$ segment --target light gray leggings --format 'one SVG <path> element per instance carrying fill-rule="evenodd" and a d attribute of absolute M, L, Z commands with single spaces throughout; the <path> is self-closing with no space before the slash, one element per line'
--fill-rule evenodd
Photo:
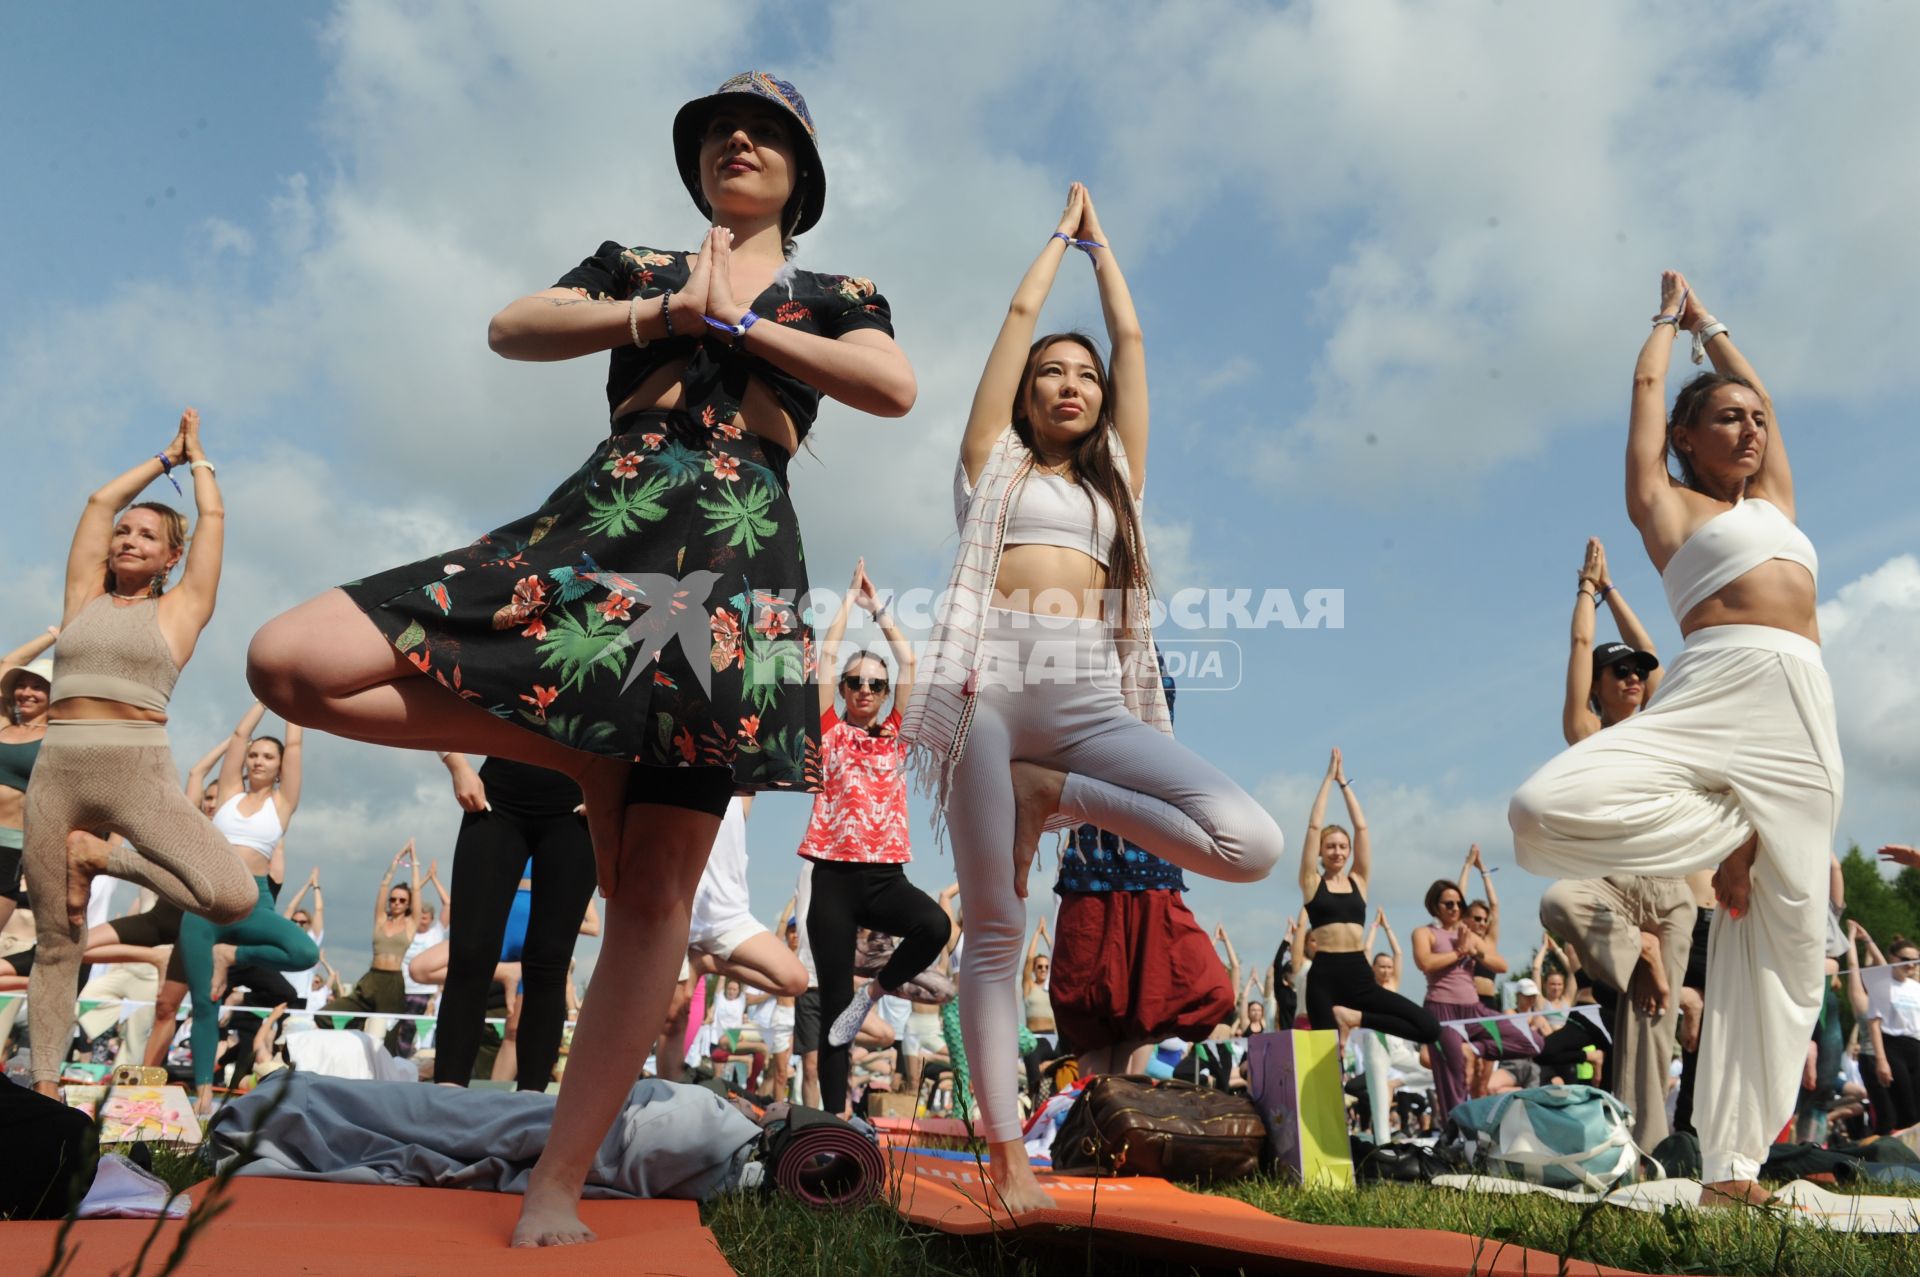
<path fill-rule="evenodd" d="M 256 883 L 232 848 L 180 788 L 176 767 L 162 724 L 63 720 L 50 724 L 26 791 L 24 864 L 37 933 L 37 956 L 28 987 L 34 1081 L 57 1081 L 74 1020 L 82 944 L 67 922 L 67 837 L 76 830 L 107 836 L 118 833 L 134 846 L 114 844 L 105 873 L 152 888 L 166 901 L 220 923 L 234 922 L 249 913 L 257 897 Z"/>
<path fill-rule="evenodd" d="M 966 940 L 960 975 L 960 1018 L 986 1138 L 994 1143 L 1019 1138 L 1021 1128 L 1016 1093 L 1020 1059 L 1016 1044 L 1021 1015 L 1017 978 L 1025 937 L 1025 906 L 1014 892 L 1012 852 L 1014 819 L 1010 764 L 1014 759 L 1040 763 L 1068 772 L 1060 810 L 1073 823 L 1092 823 L 1192 872 L 1226 881 L 1252 882 L 1266 877 L 1283 852 L 1283 835 L 1271 816 L 1230 778 L 1177 740 L 1129 714 L 1120 691 L 1117 658 L 1103 622 L 1060 620 L 990 608 L 985 637 L 987 658 L 963 755 L 956 768 L 945 812 L 961 891 Z"/>

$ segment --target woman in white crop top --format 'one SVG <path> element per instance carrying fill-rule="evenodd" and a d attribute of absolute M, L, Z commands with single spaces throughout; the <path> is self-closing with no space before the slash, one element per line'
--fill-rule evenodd
<path fill-rule="evenodd" d="M 228 971 L 234 965 L 261 967 L 270 971 L 308 973 L 318 964 L 318 945 L 307 932 L 275 910 L 269 876 L 272 858 L 299 803 L 303 773 L 302 727 L 288 723 L 285 743 L 271 736 L 253 737 L 266 709 L 256 701 L 236 727 L 225 746 L 215 795 L 218 805 L 211 821 L 255 880 L 256 898 L 252 911 L 240 920 L 222 925 L 190 913 L 181 918 L 178 944 L 187 984 L 196 1011 L 191 1020 L 194 1065 L 201 1112 L 210 1111 L 211 1085 L 219 1037 L 217 1016 L 197 1014 L 197 1008 L 216 1007 L 226 991 Z"/>
<path fill-rule="evenodd" d="M 1632 717 L 1586 737 L 1535 773 L 1514 796 L 1509 814 L 1520 864 L 1546 876 L 1679 875 L 1712 868 L 1721 908 L 1710 926 L 1695 1114 L 1709 1203 L 1765 1200 L 1756 1176 L 1773 1136 L 1794 1111 L 1806 1046 L 1821 1007 L 1829 864 L 1844 775 L 1815 618 L 1817 557 L 1795 524 L 1795 491 L 1773 404 L 1753 368 L 1679 274 L 1663 276 L 1660 309 L 1635 368 L 1627 459 L 1627 509 L 1665 586 L 1686 646 L 1671 664 L 1657 698 Z M 1671 345 L 1683 327 L 1714 366 L 1682 387 L 1670 415 L 1663 409 Z"/>
<path fill-rule="evenodd" d="M 1011 1214 L 1049 1207 L 1022 1145 L 1013 1068 L 1022 1009 L 1018 978 L 1026 927 L 1027 876 L 1044 824 L 1093 824 L 1197 874 L 1238 881 L 1263 879 L 1280 855 L 1282 836 L 1270 815 L 1228 776 L 1172 738 L 1144 619 L 1147 562 L 1137 503 L 1145 480 L 1148 410 L 1143 337 L 1125 282 L 1085 188 L 1075 183 L 1056 230 L 1018 287 L 977 389 L 961 447 L 962 576 L 978 566 L 979 616 L 943 615 L 935 653 L 971 648 L 963 682 L 917 683 L 907 717 L 919 763 L 941 768 L 939 785 L 969 926 L 958 1010 L 990 1153 L 995 1192 Z M 1033 338 L 1035 324 L 1069 244 L 1090 253 L 1113 353 L 1110 375 L 1091 340 L 1075 333 Z M 942 708 L 961 707 L 962 734 L 936 744 Z M 969 539 L 995 536 L 992 558 L 982 565 Z M 1150 689 L 1134 675 L 1151 669 Z"/>

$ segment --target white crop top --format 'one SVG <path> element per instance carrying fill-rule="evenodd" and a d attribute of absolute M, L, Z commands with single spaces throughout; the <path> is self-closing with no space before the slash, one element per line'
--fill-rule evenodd
<path fill-rule="evenodd" d="M 1069 482 L 1066 477 L 1030 470 L 1015 491 L 1006 520 L 1003 545 L 1030 544 L 1052 545 L 1082 551 L 1107 568 L 1118 524 L 1107 498 L 1090 486 Z M 956 509 L 962 516 L 973 491 L 962 462 L 956 477 Z"/>
<path fill-rule="evenodd" d="M 212 823 L 216 831 L 233 844 L 249 848 L 263 855 L 269 855 L 285 832 L 280 820 L 275 799 L 270 795 L 259 811 L 251 816 L 244 815 L 238 807 L 245 793 L 235 795 L 220 806 L 212 818 Z"/>
<path fill-rule="evenodd" d="M 1670 559 L 1661 577 L 1676 624 L 1701 602 L 1761 564 L 1776 558 L 1802 564 L 1817 580 L 1818 558 L 1810 539 L 1774 505 L 1762 498 L 1747 498 L 1700 526 Z"/>

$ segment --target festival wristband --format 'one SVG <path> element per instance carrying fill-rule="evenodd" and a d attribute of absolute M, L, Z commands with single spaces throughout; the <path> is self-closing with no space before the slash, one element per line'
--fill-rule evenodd
<path fill-rule="evenodd" d="M 184 496 L 184 492 L 177 479 L 172 474 L 175 464 L 164 451 L 155 454 L 155 459 L 159 461 L 162 466 L 162 473 L 175 488 L 177 493 Z"/>
<path fill-rule="evenodd" d="M 1106 248 L 1104 244 L 1094 241 L 1077 239 L 1057 230 L 1051 238 L 1060 239 L 1070 247 L 1079 249 L 1091 256 L 1094 249 Z"/>
<path fill-rule="evenodd" d="M 730 334 L 738 341 L 743 341 L 745 334 L 760 317 L 749 308 L 737 324 L 730 324 L 709 316 L 704 316 L 704 322 L 712 329 Z"/>

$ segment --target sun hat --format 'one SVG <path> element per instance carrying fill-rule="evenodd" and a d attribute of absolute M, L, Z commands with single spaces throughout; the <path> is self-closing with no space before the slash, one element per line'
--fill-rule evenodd
<path fill-rule="evenodd" d="M 676 163 L 688 191 L 703 214 L 712 217 L 712 209 L 704 193 L 698 163 L 701 139 L 708 119 L 726 104 L 747 100 L 771 104 L 781 109 L 798 126 L 793 132 L 797 166 L 795 198 L 799 201 L 798 217 L 790 233 L 802 234 L 818 222 L 824 208 L 826 183 L 817 145 L 817 133 L 804 99 L 792 84 L 761 71 L 747 71 L 728 78 L 713 94 L 687 102 L 675 116 L 672 132 Z"/>
<path fill-rule="evenodd" d="M 29 676 L 36 677 L 51 685 L 53 674 L 53 661 L 43 657 L 24 665 L 10 668 L 0 677 L 0 704 L 11 715 L 15 689 L 21 679 Z"/>

